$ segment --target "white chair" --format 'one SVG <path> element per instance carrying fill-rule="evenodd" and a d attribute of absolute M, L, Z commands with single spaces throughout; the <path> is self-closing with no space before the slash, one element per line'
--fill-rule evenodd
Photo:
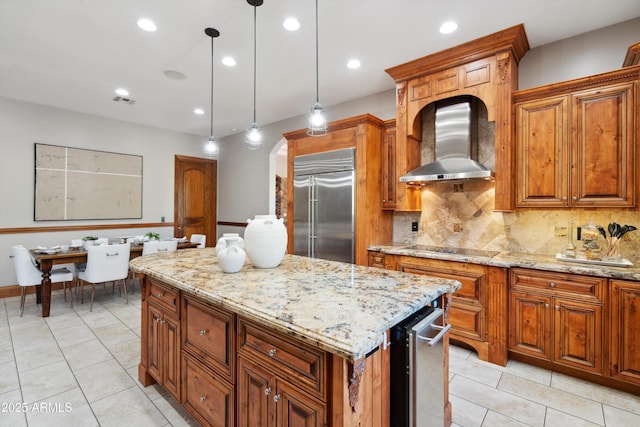
<path fill-rule="evenodd" d="M 147 255 L 152 253 L 161 252 L 172 252 L 177 250 L 177 241 L 151 241 L 147 242 L 144 242 L 143 246 L 142 255 Z"/>
<path fill-rule="evenodd" d="M 111 245 L 91 246 L 87 248 L 87 259 L 86 268 L 78 273 L 78 278 L 81 284 L 81 297 L 83 303 L 84 284 L 88 283 L 92 284 L 91 306 L 89 311 L 92 311 L 95 291 L 95 284 L 98 283 L 121 281 L 124 287 L 126 302 L 128 303 L 126 280 L 129 270 L 130 244 L 126 243 L 124 244 Z"/>
<path fill-rule="evenodd" d="M 41 285 L 42 279 L 42 273 L 34 263 L 27 249 L 21 245 L 12 246 L 12 256 L 16 275 L 20 286 L 22 287 L 21 292 L 20 315 L 22 318 L 25 304 L 27 286 Z M 74 273 L 65 268 L 52 269 L 50 276 L 51 283 L 55 283 L 64 282 L 65 294 L 66 297 L 66 282 L 72 282 L 74 279 Z M 73 304 L 72 286 L 70 286 L 71 298 L 71 308 Z"/>
<path fill-rule="evenodd" d="M 190 238 L 190 242 L 193 243 L 198 243 L 197 249 L 198 248 L 204 248 L 206 244 L 206 235 L 202 234 L 192 234 Z"/>
<path fill-rule="evenodd" d="M 107 245 L 109 243 L 109 239 L 107 238 L 99 238 L 95 241 L 95 245 Z"/>

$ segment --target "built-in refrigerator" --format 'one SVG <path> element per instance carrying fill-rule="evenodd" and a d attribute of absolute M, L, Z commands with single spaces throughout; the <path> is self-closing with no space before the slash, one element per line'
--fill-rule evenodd
<path fill-rule="evenodd" d="M 294 157 L 293 232 L 293 254 L 351 263 L 354 263 L 355 217 L 355 149 L 351 148 Z"/>

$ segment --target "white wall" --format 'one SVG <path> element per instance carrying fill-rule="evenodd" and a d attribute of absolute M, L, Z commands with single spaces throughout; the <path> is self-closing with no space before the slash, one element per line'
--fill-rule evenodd
<path fill-rule="evenodd" d="M 174 154 L 201 157 L 203 141 L 202 137 L 174 132 L 8 99 L 0 97 L 0 228 L 9 228 L 74 225 L 160 222 L 162 215 L 168 223 L 173 221 Z M 34 142 L 116 152 L 143 156 L 143 218 L 138 220 L 78 221 L 34 221 Z M 17 284 L 9 256 L 11 245 L 22 244 L 28 247 L 58 244 L 93 233 L 85 231 L 79 233 L 34 233 L 0 234 L 0 286 Z M 111 237 L 135 234 L 143 234 L 148 231 L 160 232 L 163 236 L 170 237 L 173 233 L 171 227 L 152 230 L 139 229 L 127 230 L 117 229 L 99 232 L 101 236 Z"/>

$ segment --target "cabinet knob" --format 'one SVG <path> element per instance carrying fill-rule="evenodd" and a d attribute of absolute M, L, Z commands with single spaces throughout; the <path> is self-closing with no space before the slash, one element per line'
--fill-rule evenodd
<path fill-rule="evenodd" d="M 560 307 L 556 305 L 555 308 L 556 310 L 560 310 Z"/>
<path fill-rule="evenodd" d="M 549 308 L 549 304 L 547 302 L 545 305 L 545 308 Z"/>
<path fill-rule="evenodd" d="M 272 391 L 271 388 L 267 387 L 265 390 L 265 395 L 269 395 L 271 392 Z"/>
<path fill-rule="evenodd" d="M 274 357 L 276 354 L 277 350 L 276 349 L 273 349 L 269 350 L 269 355 L 270 357 Z"/>
<path fill-rule="evenodd" d="M 207 334 L 207 330 L 200 330 L 200 335 L 203 336 Z"/>
<path fill-rule="evenodd" d="M 158 298 L 162 298 L 163 297 L 165 293 L 163 292 L 156 294 L 157 299 Z"/>
<path fill-rule="evenodd" d="M 276 394 L 273 399 L 275 401 L 273 402 L 278 402 L 280 399 L 280 395 L 278 394 Z"/>
<path fill-rule="evenodd" d="M 550 282 L 549 285 L 551 288 L 555 288 L 556 287 L 556 283 L 554 282 Z"/>
<path fill-rule="evenodd" d="M 572 199 L 572 200 L 577 201 L 577 196 L 573 196 Z"/>
<path fill-rule="evenodd" d="M 206 395 L 202 395 L 200 398 L 200 402 L 204 402 L 206 399 Z"/>

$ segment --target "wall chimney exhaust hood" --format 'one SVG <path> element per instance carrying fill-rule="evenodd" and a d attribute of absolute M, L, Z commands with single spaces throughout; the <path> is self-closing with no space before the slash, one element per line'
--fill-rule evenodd
<path fill-rule="evenodd" d="M 471 158 L 471 103 L 466 101 L 436 108 L 435 117 L 435 161 L 421 166 L 400 177 L 400 182 L 413 183 L 438 182 L 460 180 L 492 180 L 495 174 L 483 165 Z"/>

